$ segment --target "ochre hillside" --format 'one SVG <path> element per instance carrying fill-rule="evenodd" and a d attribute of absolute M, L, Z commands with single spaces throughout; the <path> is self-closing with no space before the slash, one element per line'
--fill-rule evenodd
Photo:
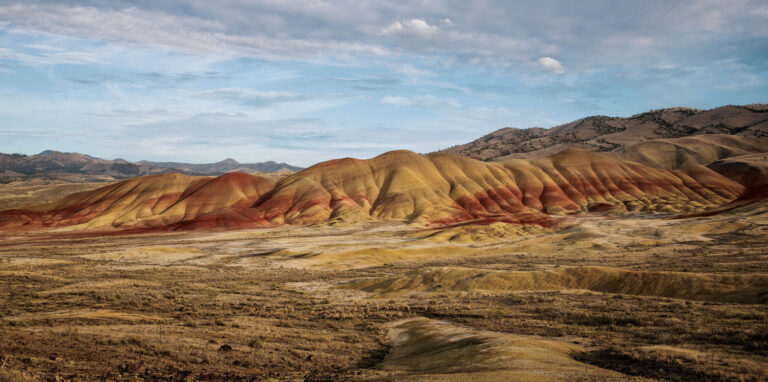
<path fill-rule="evenodd" d="M 707 165 L 720 160 L 747 155 L 768 153 L 768 138 L 759 138 L 720 134 L 706 134 L 687 137 L 649 140 L 644 141 L 612 151 L 608 154 L 620 159 L 635 161 L 649 166 L 671 170 L 683 168 L 693 165 Z"/>
<path fill-rule="evenodd" d="M 704 166 L 687 166 L 684 170 L 668 171 L 577 149 L 568 149 L 549 158 L 530 160 L 515 159 L 502 162 L 483 162 L 468 158 L 444 154 L 421 155 L 406 151 L 395 151 L 367 160 L 345 158 L 321 163 L 274 183 L 270 179 L 239 173 L 230 173 L 216 178 L 187 176 L 175 173 L 135 178 L 92 191 L 71 195 L 57 202 L 26 210 L 8 210 L 0 213 L 0 225 L 6 229 L 26 229 L 72 226 L 79 229 L 131 228 L 144 229 L 231 229 L 289 224 L 312 224 L 326 222 L 357 222 L 371 220 L 395 220 L 427 225 L 444 225 L 476 221 L 547 225 L 554 224 L 551 216 L 577 212 L 646 213 L 668 213 L 697 212 L 724 205 L 747 192 L 744 186 Z"/>

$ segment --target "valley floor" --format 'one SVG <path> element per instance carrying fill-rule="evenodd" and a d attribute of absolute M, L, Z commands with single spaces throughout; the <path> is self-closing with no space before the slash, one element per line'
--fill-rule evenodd
<path fill-rule="evenodd" d="M 0 380 L 156 380 L 294 380 L 629 380 L 768 380 L 768 204 L 709 217 L 697 218 L 581 216 L 564 218 L 560 228 L 550 231 L 505 225 L 467 226 L 428 231 L 400 224 L 296 227 L 211 233 L 176 233 L 82 237 L 63 232 L 3 234 L 0 244 Z"/>

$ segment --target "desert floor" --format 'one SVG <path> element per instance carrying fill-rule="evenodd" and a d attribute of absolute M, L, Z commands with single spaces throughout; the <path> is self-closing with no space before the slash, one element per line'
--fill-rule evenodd
<path fill-rule="evenodd" d="M 198 232 L 86 236 L 67 231 L 3 233 L 0 245 L 0 380 L 71 380 L 254 380 L 527 380 L 766 380 L 768 371 L 768 202 L 713 216 L 681 219 L 664 216 L 623 217 L 588 215 L 564 217 L 559 229 L 545 230 L 500 224 L 431 230 L 395 223 L 342 226 L 291 227 L 209 233 Z"/>

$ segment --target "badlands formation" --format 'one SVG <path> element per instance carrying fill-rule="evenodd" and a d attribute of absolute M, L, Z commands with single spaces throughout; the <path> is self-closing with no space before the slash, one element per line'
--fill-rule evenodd
<path fill-rule="evenodd" d="M 45 192 L 16 186 L 0 190 L 11 195 L 22 190 L 32 196 L 27 205 L 15 194 L 12 208 L 0 213 L 0 380 L 447 380 L 451 381 L 650 380 L 768 380 L 768 162 L 763 109 L 753 106 L 707 110 L 667 109 L 626 119 L 588 119 L 547 131 L 505 130 L 484 140 L 450 150 L 456 154 L 394 151 L 366 160 L 346 158 L 321 163 L 296 173 L 267 177 L 236 172 L 214 177 L 169 173 L 138 177 L 100 187 L 79 185 Z M 32 203 L 69 190 L 84 190 L 47 203 Z M 521 141 L 509 148 L 509 135 Z"/>
<path fill-rule="evenodd" d="M 620 214 L 633 213 L 694 213 L 725 205 L 746 194 L 748 189 L 730 178 L 740 174 L 741 166 L 720 165 L 723 175 L 699 164 L 676 170 L 659 169 L 577 149 L 567 149 L 549 158 L 530 160 L 515 159 L 502 162 L 481 162 L 473 159 L 444 154 L 419 155 L 408 151 L 394 151 L 369 160 L 341 159 L 321 163 L 277 181 L 244 173 L 231 173 L 214 178 L 186 176 L 176 173 L 139 177 L 87 192 L 75 194 L 50 204 L 0 213 L 0 228 L 22 230 L 69 226 L 73 229 L 220 230 L 326 223 L 358 223 L 368 221 L 397 221 L 431 227 L 456 224 L 501 222 L 548 227 L 558 224 L 557 216 L 593 212 Z"/>

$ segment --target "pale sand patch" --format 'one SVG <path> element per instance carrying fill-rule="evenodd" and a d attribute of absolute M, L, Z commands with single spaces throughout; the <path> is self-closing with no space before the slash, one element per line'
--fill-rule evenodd
<path fill-rule="evenodd" d="M 191 247 L 178 247 L 151 246 L 134 248 L 122 251 L 83 255 L 81 257 L 92 260 L 104 260 L 120 262 L 132 262 L 159 265 L 167 265 L 184 262 L 189 260 L 206 256 L 207 253 L 199 249 Z"/>
<path fill-rule="evenodd" d="M 28 257 L 17 257 L 15 258 L 9 258 L 1 260 L 0 259 L 0 263 L 11 265 L 54 265 L 71 264 L 72 261 L 61 259 L 46 258 Z"/>
<path fill-rule="evenodd" d="M 496 253 L 491 249 L 485 248 L 481 250 L 476 248 L 464 246 L 422 246 L 411 248 L 365 248 L 339 252 L 311 253 L 304 253 L 298 254 L 288 251 L 280 251 L 270 257 L 280 260 L 277 264 L 284 267 L 299 268 L 314 268 L 330 270 L 337 269 L 346 269 L 385 265 L 397 262 L 456 257 L 473 255 L 481 252 L 485 255 Z"/>
<path fill-rule="evenodd" d="M 499 222 L 488 224 L 473 224 L 453 227 L 432 229 L 418 231 L 410 234 L 408 236 L 420 242 L 441 244 L 450 242 L 453 243 L 471 243 L 475 242 L 486 243 L 493 243 L 534 234 L 539 234 L 550 231 L 537 226 L 525 226 Z"/>

